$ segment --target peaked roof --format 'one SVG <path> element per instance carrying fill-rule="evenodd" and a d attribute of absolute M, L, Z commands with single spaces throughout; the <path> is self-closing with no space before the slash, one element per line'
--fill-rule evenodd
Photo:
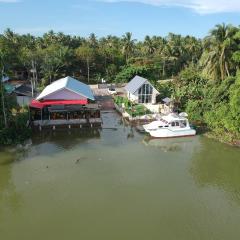
<path fill-rule="evenodd" d="M 125 87 L 126 90 L 132 93 L 135 93 L 147 80 L 148 82 L 148 80 L 144 78 L 137 75 L 137 76 L 134 77 Z"/>
<path fill-rule="evenodd" d="M 144 84 L 147 82 L 148 83 L 157 91 L 148 80 L 144 78 L 137 75 L 125 86 L 125 88 L 126 90 L 133 94 Z"/>
<path fill-rule="evenodd" d="M 89 99 L 94 100 L 96 100 L 95 99 L 91 90 L 89 86 L 73 78 L 68 76 L 68 77 L 63 78 L 56 81 L 55 81 L 46 87 L 36 99 L 39 100 L 40 100 L 53 93 L 63 89 L 67 89 L 73 92 L 83 96 Z"/>
<path fill-rule="evenodd" d="M 25 96 L 32 97 L 32 87 L 29 85 L 23 84 L 21 85 L 16 87 L 14 90 L 15 93 L 21 95 Z M 37 91 L 33 90 L 34 95 L 37 93 L 35 92 Z"/>

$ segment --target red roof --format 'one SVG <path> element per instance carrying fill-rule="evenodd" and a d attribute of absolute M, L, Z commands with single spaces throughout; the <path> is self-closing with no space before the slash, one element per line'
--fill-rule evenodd
<path fill-rule="evenodd" d="M 47 106 L 56 105 L 84 105 L 88 104 L 88 103 L 87 99 L 83 99 L 85 100 L 50 100 L 42 101 L 32 100 L 30 104 L 30 107 L 34 108 L 38 108 L 41 109 Z"/>

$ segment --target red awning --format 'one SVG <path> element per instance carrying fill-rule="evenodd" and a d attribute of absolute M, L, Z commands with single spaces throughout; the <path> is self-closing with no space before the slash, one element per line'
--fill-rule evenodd
<path fill-rule="evenodd" d="M 36 108 L 41 109 L 47 106 L 56 105 L 84 105 L 88 104 L 88 101 L 84 99 L 85 100 L 50 100 L 42 101 L 32 100 L 29 106 L 33 108 Z"/>

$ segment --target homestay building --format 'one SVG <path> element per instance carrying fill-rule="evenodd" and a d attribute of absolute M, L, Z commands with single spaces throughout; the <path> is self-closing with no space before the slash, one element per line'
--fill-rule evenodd
<path fill-rule="evenodd" d="M 97 126 L 101 126 L 101 118 L 99 105 L 95 103 L 95 99 L 93 95 L 92 91 L 89 86 L 75 79 L 70 77 L 66 77 L 56 81 L 49 85 L 41 92 L 39 96 L 30 103 L 30 110 L 31 122 L 33 126 L 41 129 L 45 127 L 50 127 L 54 129 L 61 127 L 66 127 L 71 128 L 72 126 L 81 128 L 85 126 L 89 126 L 92 127 Z"/>
<path fill-rule="evenodd" d="M 26 84 L 21 84 L 23 85 L 18 86 L 17 85 L 13 91 L 13 93 L 16 97 L 17 102 L 19 106 L 28 106 L 33 99 L 34 97 L 32 96 L 36 96 L 37 92 L 34 90 L 33 90 L 31 86 Z"/>
<path fill-rule="evenodd" d="M 127 92 L 127 96 L 129 100 L 135 103 L 146 104 L 155 104 L 156 102 L 156 97 L 159 93 L 148 80 L 144 78 L 139 76 L 135 76 L 125 87 L 125 89 Z"/>

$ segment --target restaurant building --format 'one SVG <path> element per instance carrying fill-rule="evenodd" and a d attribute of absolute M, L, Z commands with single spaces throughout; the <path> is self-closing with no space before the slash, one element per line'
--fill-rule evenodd
<path fill-rule="evenodd" d="M 101 118 L 100 109 L 98 105 L 95 101 L 91 88 L 87 85 L 73 78 L 69 77 L 66 77 L 59 80 L 55 81 L 44 89 L 36 99 L 32 100 L 29 106 L 30 108 L 30 121 L 33 127 L 36 127 L 40 129 L 45 128 L 50 128 L 54 129 L 62 127 L 66 127 L 69 128 L 73 127 L 77 127 L 81 128 L 86 126 L 88 127 L 101 126 Z"/>

